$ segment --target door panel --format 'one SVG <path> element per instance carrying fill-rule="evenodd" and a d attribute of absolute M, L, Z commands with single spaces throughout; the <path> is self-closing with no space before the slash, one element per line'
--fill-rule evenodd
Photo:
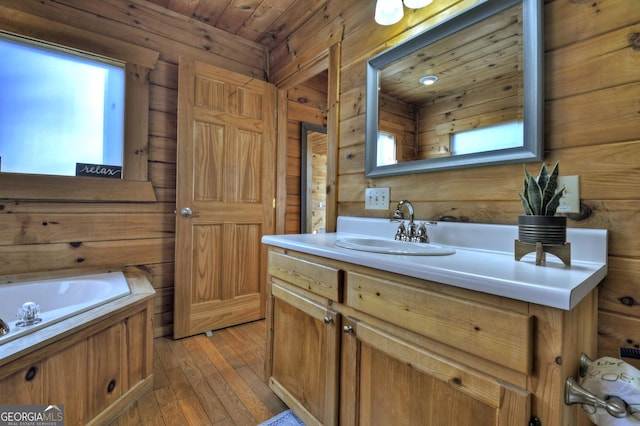
<path fill-rule="evenodd" d="M 261 235 L 274 233 L 275 127 L 276 94 L 274 85 L 210 65 L 182 58 L 179 65 L 177 191 L 175 302 L 174 317 L 174 338 L 181 337 L 246 322 L 264 317 L 266 270 L 266 249 L 261 246 Z M 184 208 L 191 209 L 182 214 Z"/>

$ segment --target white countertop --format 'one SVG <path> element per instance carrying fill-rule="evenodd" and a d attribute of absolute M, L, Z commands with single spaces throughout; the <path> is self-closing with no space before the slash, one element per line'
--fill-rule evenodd
<path fill-rule="evenodd" d="M 566 266 L 553 255 L 547 253 L 545 265 L 535 265 L 535 253 L 525 255 L 519 262 L 514 259 L 514 241 L 517 237 L 517 226 L 444 222 L 427 228 L 431 243 L 450 246 L 456 250 L 455 254 L 443 256 L 411 256 L 373 253 L 341 248 L 334 245 L 335 239 L 352 235 L 379 237 L 393 239 L 398 224 L 385 219 L 339 217 L 338 222 L 338 232 L 323 234 L 297 234 L 265 236 L 261 240 L 265 244 L 436 282 L 566 310 L 573 309 L 607 274 L 607 231 L 600 229 L 587 229 L 567 228 L 567 239 L 571 244 L 571 266 Z"/>

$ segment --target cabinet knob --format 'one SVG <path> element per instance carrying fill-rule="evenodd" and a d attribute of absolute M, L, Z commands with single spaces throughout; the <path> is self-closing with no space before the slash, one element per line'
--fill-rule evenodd
<path fill-rule="evenodd" d="M 331 324 L 335 321 L 334 320 L 332 317 L 326 316 L 324 318 L 324 323 L 327 324 Z"/>
<path fill-rule="evenodd" d="M 343 332 L 347 334 L 352 334 L 354 331 L 353 327 L 349 325 L 345 325 L 343 328 Z"/>

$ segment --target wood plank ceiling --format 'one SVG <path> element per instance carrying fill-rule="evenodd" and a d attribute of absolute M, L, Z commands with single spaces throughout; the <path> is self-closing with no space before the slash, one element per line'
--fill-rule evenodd
<path fill-rule="evenodd" d="M 271 49 L 285 40 L 288 36 L 328 3 L 328 0 L 146 0 L 177 13 L 202 22 L 240 37 L 260 44 Z"/>

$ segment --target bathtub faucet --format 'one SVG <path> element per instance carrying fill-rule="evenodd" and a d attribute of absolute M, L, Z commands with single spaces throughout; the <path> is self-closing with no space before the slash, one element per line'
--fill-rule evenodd
<path fill-rule="evenodd" d="M 0 336 L 8 334 L 10 330 L 10 328 L 9 326 L 4 320 L 0 319 Z"/>
<path fill-rule="evenodd" d="M 17 317 L 19 321 L 15 324 L 19 327 L 24 327 L 33 325 L 39 323 L 43 319 L 39 318 L 40 310 L 40 305 L 36 303 L 32 302 L 26 302 L 19 308 L 17 313 Z"/>

